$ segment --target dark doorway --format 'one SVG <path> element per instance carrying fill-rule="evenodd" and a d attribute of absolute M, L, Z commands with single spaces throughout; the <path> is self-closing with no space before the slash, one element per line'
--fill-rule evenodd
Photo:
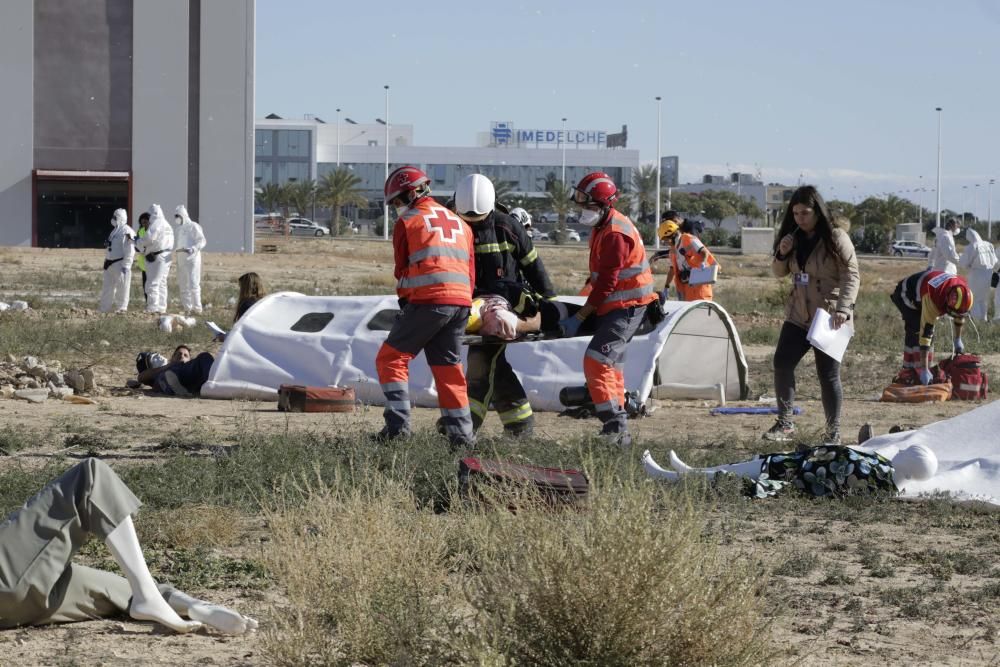
<path fill-rule="evenodd" d="M 128 210 L 129 194 L 129 184 L 127 180 L 95 180 L 49 179 L 38 178 L 36 182 L 36 245 L 40 247 L 71 248 L 95 248 L 102 247 L 111 230 L 111 221 L 114 210 L 120 208 Z"/>

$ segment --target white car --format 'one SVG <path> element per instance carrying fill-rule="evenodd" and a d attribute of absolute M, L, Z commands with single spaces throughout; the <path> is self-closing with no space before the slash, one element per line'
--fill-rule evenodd
<path fill-rule="evenodd" d="M 898 257 L 905 256 L 917 256 L 927 258 L 931 252 L 931 248 L 928 247 L 915 241 L 901 240 L 893 243 L 891 247 L 891 254 Z"/>
<path fill-rule="evenodd" d="M 288 222 L 289 233 L 292 235 L 301 235 L 319 237 L 325 236 L 330 234 L 330 229 L 306 218 L 291 218 Z"/>
<path fill-rule="evenodd" d="M 582 241 L 580 235 L 576 230 L 568 229 L 566 231 L 566 236 L 568 241 L 578 242 Z"/>
<path fill-rule="evenodd" d="M 550 239 L 548 232 L 540 231 L 533 231 L 532 241 L 549 241 Z"/>

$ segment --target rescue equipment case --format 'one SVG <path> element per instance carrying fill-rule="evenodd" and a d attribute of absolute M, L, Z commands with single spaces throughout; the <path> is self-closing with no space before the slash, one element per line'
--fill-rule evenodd
<path fill-rule="evenodd" d="M 355 408 L 355 392 L 353 388 L 347 387 L 313 387 L 298 385 L 280 385 L 278 393 L 278 409 L 282 411 L 297 412 L 353 412 Z"/>
<path fill-rule="evenodd" d="M 512 489 L 523 489 L 530 492 L 537 492 L 543 501 L 549 504 L 569 504 L 583 500 L 588 495 L 589 483 L 585 474 L 577 470 L 544 467 L 470 457 L 462 459 L 459 464 L 459 493 L 464 498 L 483 499 L 483 487 L 508 487 Z"/>

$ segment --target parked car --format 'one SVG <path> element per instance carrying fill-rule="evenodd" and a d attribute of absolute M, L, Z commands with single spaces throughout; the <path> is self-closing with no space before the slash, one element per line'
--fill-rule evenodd
<path fill-rule="evenodd" d="M 925 258 L 929 256 L 932 249 L 915 241 L 902 240 L 893 242 L 890 253 L 894 256 L 919 256 Z"/>
<path fill-rule="evenodd" d="M 549 232 L 540 231 L 534 231 L 532 237 L 533 241 L 550 241 Z"/>
<path fill-rule="evenodd" d="M 581 238 L 580 234 L 576 230 L 568 229 L 566 231 L 567 240 L 575 242 L 580 242 Z"/>
<path fill-rule="evenodd" d="M 552 223 L 554 224 L 558 222 L 558 213 L 549 211 L 539 214 L 537 218 L 538 221 L 544 224 Z M 578 220 L 578 214 L 571 212 L 566 214 L 566 222 L 569 224 L 575 224 Z"/>
<path fill-rule="evenodd" d="M 292 235 L 299 235 L 319 237 L 325 236 L 330 234 L 330 229 L 306 218 L 291 218 L 288 222 L 289 233 Z"/>

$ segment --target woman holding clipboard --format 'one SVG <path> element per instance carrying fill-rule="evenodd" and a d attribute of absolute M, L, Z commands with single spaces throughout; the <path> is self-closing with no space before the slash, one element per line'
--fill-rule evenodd
<path fill-rule="evenodd" d="M 776 277 L 792 276 L 792 286 L 785 305 L 785 320 L 780 332 L 774 355 L 774 379 L 779 413 L 775 425 L 764 434 L 764 439 L 775 441 L 789 441 L 794 438 L 795 428 L 791 418 L 795 392 L 795 368 L 809 350 L 813 349 L 826 421 L 824 443 L 838 444 L 842 398 L 840 362 L 811 345 L 806 336 L 816 310 L 823 310 L 830 314 L 832 327 L 837 330 L 853 317 L 855 301 L 860 287 L 860 277 L 855 250 L 844 225 L 834 223 L 824 201 L 813 185 L 799 187 L 793 194 L 786 209 L 774 246 L 772 271 Z"/>

